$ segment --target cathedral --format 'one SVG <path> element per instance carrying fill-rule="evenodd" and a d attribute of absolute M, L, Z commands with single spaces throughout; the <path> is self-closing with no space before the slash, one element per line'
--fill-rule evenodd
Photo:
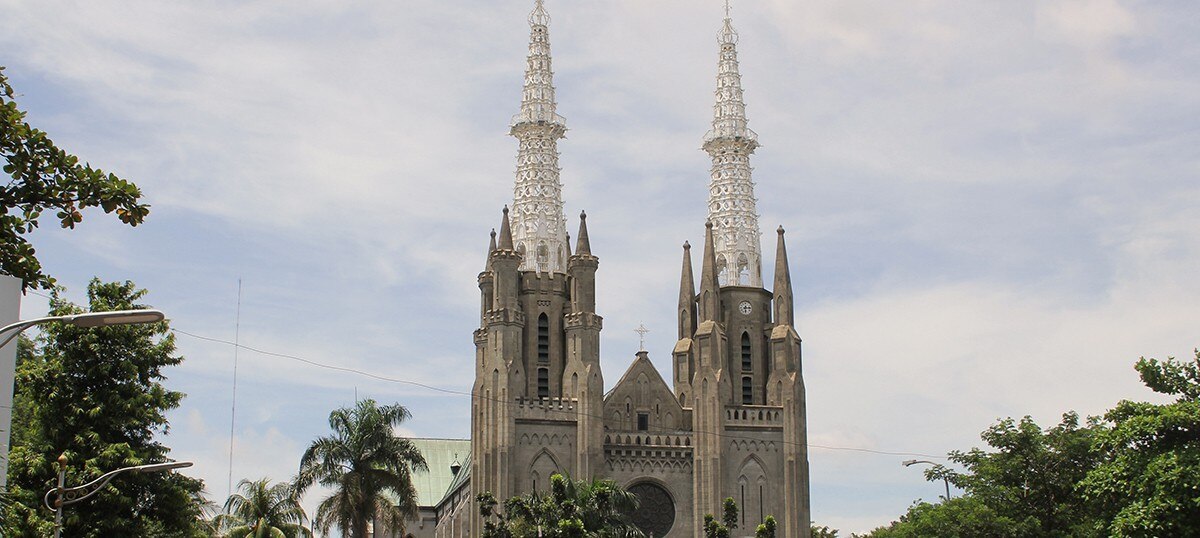
<path fill-rule="evenodd" d="M 800 339 L 794 327 L 793 298 L 782 226 L 777 231 L 772 289 L 764 287 L 759 226 L 749 160 L 758 145 L 757 134 L 748 127 L 737 55 L 738 35 L 727 12 L 719 35 L 716 98 L 712 128 L 703 136 L 703 148 L 711 158 L 708 219 L 701 248 L 699 282 L 694 276 L 691 247 L 684 242 L 678 307 L 678 340 L 670 356 L 673 374 L 670 384 L 659 375 L 647 352 L 641 351 L 622 377 L 606 392 L 601 368 L 600 335 L 602 328 L 595 289 L 599 259 L 591 250 L 586 215 L 581 213 L 572 246 L 563 209 L 557 144 L 566 131 L 565 119 L 557 113 L 549 34 L 550 18 L 542 0 L 537 0 L 529 19 L 531 35 L 520 110 L 511 121 L 510 134 L 519 141 L 513 204 L 505 207 L 478 281 L 481 298 L 480 327 L 473 333 L 476 350 L 469 457 L 454 467 L 453 481 L 432 508 L 430 531 L 437 537 L 479 537 L 482 525 L 474 496 L 487 491 L 501 499 L 548 487 L 550 475 L 561 472 L 576 478 L 608 477 L 638 495 L 641 504 L 632 519 L 649 537 L 701 537 L 704 514 L 722 514 L 722 499 L 733 497 L 742 510 L 735 536 L 750 536 L 767 515 L 777 519 L 779 536 L 798 538 L 810 535 L 809 488 L 805 401 Z"/>

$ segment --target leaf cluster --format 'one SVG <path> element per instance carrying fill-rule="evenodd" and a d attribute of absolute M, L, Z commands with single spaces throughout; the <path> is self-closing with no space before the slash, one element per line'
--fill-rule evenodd
<path fill-rule="evenodd" d="M 46 133 L 25 122 L 26 113 L 19 109 L 14 99 L 15 93 L 0 65 L 0 157 L 3 161 L 3 173 L 12 179 L 0 188 L 0 271 L 22 279 L 24 287 L 52 289 L 55 280 L 45 274 L 33 248 L 25 236 L 37 228 L 44 212 L 52 212 L 60 227 L 72 229 L 83 220 L 83 209 L 99 206 L 105 213 L 114 213 L 122 223 L 132 226 L 140 225 L 149 213 L 149 205 L 140 202 L 142 193 L 136 185 L 111 173 L 95 168 L 56 146 Z"/>
<path fill-rule="evenodd" d="M 964 469 L 960 472 L 939 465 L 926 472 L 928 480 L 946 479 L 965 491 L 963 497 L 938 504 L 917 502 L 896 523 L 871 532 L 870 537 L 947 536 L 1151 537 L 1200 537 L 1200 349 L 1193 361 L 1141 359 L 1134 365 L 1146 387 L 1176 399 L 1168 404 L 1122 401 L 1102 416 L 1090 418 L 1083 425 L 1076 413 L 1066 413 L 1059 425 L 1043 430 L 1027 416 L 1021 420 L 1003 419 L 980 435 L 990 448 L 951 452 L 949 458 Z"/>
<path fill-rule="evenodd" d="M 702 528 L 706 538 L 730 538 L 732 530 L 737 528 L 739 509 L 736 503 L 732 497 L 727 497 L 722 504 L 722 522 L 717 522 L 712 514 L 705 514 L 703 520 Z"/>
<path fill-rule="evenodd" d="M 499 502 L 489 491 L 476 496 L 484 523 L 483 538 L 640 538 L 645 535 L 631 523 L 629 516 L 638 506 L 638 498 L 611 480 L 576 481 L 559 473 L 551 476 L 549 492 L 537 491 L 510 498 L 503 503 L 503 512 L 498 510 Z"/>

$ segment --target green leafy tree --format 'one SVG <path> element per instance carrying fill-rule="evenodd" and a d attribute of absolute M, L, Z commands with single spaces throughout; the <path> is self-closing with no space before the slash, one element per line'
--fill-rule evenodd
<path fill-rule="evenodd" d="M 705 514 L 702 527 L 706 538 L 728 538 L 731 534 L 731 530 L 737 528 L 737 524 L 739 512 L 738 506 L 732 497 L 724 499 L 722 506 L 722 522 L 718 523 L 712 514 Z"/>
<path fill-rule="evenodd" d="M 303 454 L 296 483 L 297 490 L 301 493 L 317 482 L 332 489 L 334 493 L 320 503 L 314 522 L 317 529 L 326 534 L 335 525 L 351 538 L 366 538 L 369 523 L 373 521 L 397 532 L 404 530 L 406 520 L 417 517 L 417 499 L 411 476 L 414 471 L 427 471 L 426 462 L 417 447 L 409 440 L 395 435 L 394 429 L 410 417 L 408 410 L 400 404 L 379 406 L 373 399 L 359 401 L 355 407 L 337 409 L 330 414 L 329 423 L 334 434 L 316 439 Z"/>
<path fill-rule="evenodd" d="M 238 492 L 230 496 L 225 504 L 223 514 L 217 516 L 215 523 L 223 538 L 292 538 L 311 537 L 313 532 L 304 526 L 307 519 L 295 490 L 290 483 L 282 482 L 272 485 L 268 478 L 252 481 L 244 479 L 238 483 Z"/>
<path fill-rule="evenodd" d="M 955 472 L 941 465 L 926 472 L 930 480 L 946 479 L 980 501 L 1002 519 L 1015 522 L 1032 534 L 1040 536 L 1097 536 L 1097 521 L 1090 507 L 1075 490 L 1076 484 L 1098 465 L 1100 459 L 1092 447 L 1099 429 L 1094 419 L 1081 427 L 1079 415 L 1071 411 L 1063 415 L 1061 423 L 1044 431 L 1028 416 L 1016 421 L 1010 418 L 1002 420 L 982 433 L 981 437 L 993 449 L 987 451 L 976 448 L 966 452 L 956 451 L 950 453 L 950 460 L 962 466 L 966 472 Z"/>
<path fill-rule="evenodd" d="M 139 202 L 142 194 L 136 185 L 114 175 L 92 167 L 57 147 L 44 132 L 34 128 L 24 121 L 26 113 L 20 110 L 14 100 L 15 93 L 0 65 L 0 157 L 3 161 L 3 172 L 12 179 L 0 186 L 0 272 L 20 278 L 25 288 L 38 287 L 50 289 L 55 281 L 44 272 L 33 247 L 25 237 L 37 228 L 43 212 L 54 211 L 61 228 L 73 228 L 83 220 L 82 209 L 99 206 L 105 213 L 115 213 L 121 222 L 133 226 L 140 224 L 149 213 L 149 206 Z"/>
<path fill-rule="evenodd" d="M 974 448 L 968 451 L 952 451 L 948 458 L 965 469 L 960 472 L 940 464 L 926 471 L 926 478 L 932 481 L 948 480 L 965 491 L 962 497 L 936 504 L 917 502 L 899 520 L 868 535 L 874 537 L 941 536 L 1012 536 L 1075 537 L 1100 536 L 1098 521 L 1089 505 L 1075 490 L 1076 484 L 1098 465 L 1099 459 L 1092 446 L 1100 427 L 1092 420 L 1082 427 L 1077 413 L 1066 413 L 1059 425 L 1043 430 L 1028 416 L 1018 421 L 1011 418 L 1001 420 L 980 434 L 990 449 Z"/>
<path fill-rule="evenodd" d="M 1096 438 L 1097 452 L 1102 455 L 1102 461 L 1079 485 L 1082 495 L 1092 502 L 1103 519 L 1105 534 L 1113 537 L 1200 536 L 1200 395 L 1200 349 L 1194 361 L 1140 359 L 1135 367 L 1144 383 L 1155 392 L 1176 397 L 1172 403 L 1162 404 L 1122 401 L 1104 416 L 1107 427 Z"/>
<path fill-rule="evenodd" d="M 755 533 L 755 538 L 775 538 L 777 530 L 777 522 L 773 516 L 767 516 L 763 522 L 757 526 Z M 812 538 L 837 538 L 837 531 L 831 531 L 826 527 L 822 527 L 812 526 Z"/>
<path fill-rule="evenodd" d="M 877 528 L 862 538 L 926 538 L 930 537 L 961 538 L 987 537 L 992 538 L 1022 538 L 1032 536 L 1046 536 L 1031 530 L 1025 522 L 1015 521 L 995 512 L 982 499 L 972 496 L 963 496 L 936 504 L 917 502 L 897 521 L 886 527 Z"/>
<path fill-rule="evenodd" d="M 128 325 L 90 329 L 60 324 L 45 325 L 36 341 L 24 340 L 19 346 L 8 488 L 13 500 L 7 511 L 11 530 L 6 536 L 41 537 L 51 535 L 53 515 L 42 506 L 42 494 L 56 483 L 58 455 L 67 456 L 67 484 L 80 485 L 119 467 L 168 462 L 169 448 L 155 438 L 168 433 L 167 410 L 177 408 L 184 394 L 166 389 L 163 369 L 181 363 L 166 322 L 146 325 Z M 79 537 L 146 536 L 201 536 L 202 482 L 176 473 L 122 474 L 88 500 L 70 506 L 65 512 L 63 536 Z M 130 282 L 106 284 L 94 279 L 88 286 L 89 310 L 98 311 L 144 308 L 140 301 L 147 293 Z M 56 289 L 51 296 L 51 315 L 71 315 L 85 310 L 64 300 Z"/>
<path fill-rule="evenodd" d="M 964 497 L 937 504 L 916 502 L 900 520 L 869 534 L 875 537 L 942 536 L 1151 537 L 1163 536 L 1200 537 L 1200 409 L 1200 349 L 1194 361 L 1140 359 L 1135 366 L 1143 382 L 1153 391 L 1176 398 L 1168 404 L 1122 401 L 1100 418 L 1089 419 L 1084 427 L 1075 413 L 1067 413 L 1059 425 L 1043 431 L 1030 418 L 1002 420 L 981 435 L 992 449 L 950 453 L 950 459 L 966 469 L 960 473 L 939 465 L 925 473 L 930 480 L 947 479 L 964 490 Z"/>
<path fill-rule="evenodd" d="M 476 496 L 484 522 L 483 538 L 532 538 L 541 536 L 548 538 L 640 538 L 645 535 L 632 524 L 629 516 L 638 506 L 637 496 L 629 492 L 611 480 L 576 481 L 560 474 L 551 475 L 549 492 L 536 491 L 504 501 L 503 514 L 497 510 L 498 502 L 492 494 L 486 492 Z"/>
<path fill-rule="evenodd" d="M 756 538 L 775 538 L 775 535 L 777 523 L 773 517 L 768 516 L 762 525 L 760 524 L 756 533 Z M 838 538 L 839 531 L 826 526 L 811 525 L 811 538 Z"/>

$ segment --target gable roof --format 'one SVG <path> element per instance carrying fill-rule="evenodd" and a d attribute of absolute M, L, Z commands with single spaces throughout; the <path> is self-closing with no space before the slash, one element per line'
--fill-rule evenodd
<path fill-rule="evenodd" d="M 647 377 L 652 386 L 652 390 L 662 390 L 673 397 L 674 393 L 672 389 L 665 381 L 648 356 L 648 352 L 642 351 L 637 353 L 636 357 L 619 381 L 604 396 L 606 403 L 610 396 L 615 393 L 626 384 L 634 384 L 639 376 L 644 373 Z"/>
<path fill-rule="evenodd" d="M 428 466 L 428 472 L 417 471 L 411 474 L 413 484 L 417 494 L 418 507 L 433 507 L 441 500 L 451 484 L 466 471 L 465 463 L 469 458 L 471 450 L 470 440 L 455 439 L 411 438 L 409 439 L 420 451 Z M 457 475 L 451 472 L 450 466 L 455 463 L 464 466 Z"/>

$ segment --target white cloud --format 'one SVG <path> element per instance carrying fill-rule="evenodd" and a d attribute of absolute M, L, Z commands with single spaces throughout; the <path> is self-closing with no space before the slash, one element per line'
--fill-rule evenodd
<path fill-rule="evenodd" d="M 1101 0 L 1059 0 L 1037 3 L 820 1 L 734 5 L 750 118 L 764 145 L 754 158 L 768 261 L 774 224 L 786 226 L 806 354 L 813 443 L 935 453 L 977 444 L 977 434 L 998 416 L 1031 414 L 1046 424 L 1064 410 L 1098 413 L 1120 397 L 1147 397 L 1130 367 L 1136 356 L 1186 356 L 1195 345 L 1197 241 L 1199 80 L 1189 62 L 1200 49 L 1185 8 Z M 43 228 L 36 238 L 40 257 L 77 297 L 90 275 L 138 281 L 182 330 L 232 340 L 238 278 L 244 281 L 241 342 L 261 348 L 452 388 L 469 387 L 483 248 L 510 194 L 516 143 L 504 133 L 519 96 L 526 36 L 525 4 L 459 0 L 352 4 L 322 1 L 73 3 L 0 1 L 0 45 L 30 120 L 76 154 L 137 181 L 154 207 L 147 225 L 129 231 L 92 214 L 74 233 Z M 682 240 L 700 245 L 709 160 L 698 148 L 711 114 L 720 2 L 571 3 L 550 1 L 560 110 L 572 131 L 560 146 L 568 216 L 587 208 L 594 251 L 601 257 L 599 307 L 605 320 L 603 357 L 609 383 L 619 379 L 638 344 L 632 329 L 645 322 L 652 359 L 668 368 Z M 286 479 L 306 442 L 324 431 L 328 410 L 352 402 L 355 392 L 411 406 L 410 432 L 455 437 L 467 432 L 466 400 L 243 352 L 239 447 L 269 447 L 240 458 L 235 478 L 260 470 Z M 887 457 L 814 449 L 814 516 L 859 533 L 898 516 L 915 497 L 933 498 L 939 491 Z M 224 494 L 232 350 L 180 336 L 185 365 L 171 373 L 171 384 L 188 392 L 169 443 Z"/>

